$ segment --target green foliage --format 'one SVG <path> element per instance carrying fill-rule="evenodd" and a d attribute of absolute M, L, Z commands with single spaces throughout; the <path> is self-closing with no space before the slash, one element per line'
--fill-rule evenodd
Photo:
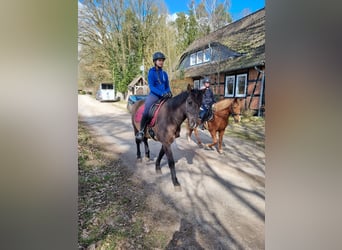
<path fill-rule="evenodd" d="M 184 12 L 181 12 L 177 14 L 177 17 L 175 21 L 176 28 L 178 32 L 177 35 L 177 43 L 176 45 L 177 49 L 177 53 L 180 54 L 185 50 L 188 45 L 188 21 L 186 16 Z"/>
<path fill-rule="evenodd" d="M 198 26 L 195 15 L 194 14 L 192 10 L 190 10 L 189 13 L 189 18 L 188 31 L 187 29 L 188 35 L 187 44 L 190 45 L 196 38 L 197 40 L 198 34 Z"/>

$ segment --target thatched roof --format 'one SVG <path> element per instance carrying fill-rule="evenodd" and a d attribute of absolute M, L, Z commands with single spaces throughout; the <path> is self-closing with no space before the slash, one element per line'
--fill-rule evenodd
<path fill-rule="evenodd" d="M 211 33 L 206 36 L 194 41 L 181 56 L 180 62 L 194 52 L 213 46 L 221 45 L 221 47 L 226 47 L 226 49 L 237 53 L 239 56 L 227 56 L 219 62 L 219 70 L 226 72 L 262 65 L 265 63 L 265 8 L 262 9 L 247 16 L 239 20 L 229 24 Z M 212 60 L 211 62 L 188 67 L 183 69 L 185 77 L 194 77 L 214 73 L 209 71 L 216 71 L 218 66 L 218 61 Z"/>

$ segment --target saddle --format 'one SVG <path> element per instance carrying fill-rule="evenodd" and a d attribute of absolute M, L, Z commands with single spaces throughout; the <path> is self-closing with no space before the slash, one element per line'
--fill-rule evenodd
<path fill-rule="evenodd" d="M 207 122 L 205 121 L 209 121 L 213 120 L 214 116 L 214 110 L 212 108 L 208 108 L 208 109 L 204 116 L 204 121 Z"/>
<path fill-rule="evenodd" d="M 162 98 L 152 105 L 149 111 L 149 121 L 147 125 L 148 129 L 148 131 L 152 139 L 155 139 L 155 135 L 153 130 L 152 128 L 154 127 L 156 120 L 158 114 L 160 109 L 167 99 Z M 141 121 L 145 106 L 145 103 L 138 108 L 138 109 L 135 115 L 135 121 L 137 122 L 141 122 Z"/>
<path fill-rule="evenodd" d="M 211 108 L 208 110 L 207 121 L 209 121 L 213 120 L 214 116 L 214 112 L 212 108 Z"/>

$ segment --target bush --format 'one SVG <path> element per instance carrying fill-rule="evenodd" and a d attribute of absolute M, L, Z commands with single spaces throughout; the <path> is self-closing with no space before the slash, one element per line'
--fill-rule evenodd
<path fill-rule="evenodd" d="M 250 118 L 256 114 L 256 111 L 251 109 L 247 109 L 242 112 L 242 116 L 246 118 Z"/>

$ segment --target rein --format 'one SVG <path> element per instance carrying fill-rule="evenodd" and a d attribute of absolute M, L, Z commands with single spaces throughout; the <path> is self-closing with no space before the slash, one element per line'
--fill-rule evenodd
<path fill-rule="evenodd" d="M 230 112 L 233 117 L 239 115 L 241 115 L 241 113 L 234 113 L 232 106 L 232 102 L 229 106 Z"/>

